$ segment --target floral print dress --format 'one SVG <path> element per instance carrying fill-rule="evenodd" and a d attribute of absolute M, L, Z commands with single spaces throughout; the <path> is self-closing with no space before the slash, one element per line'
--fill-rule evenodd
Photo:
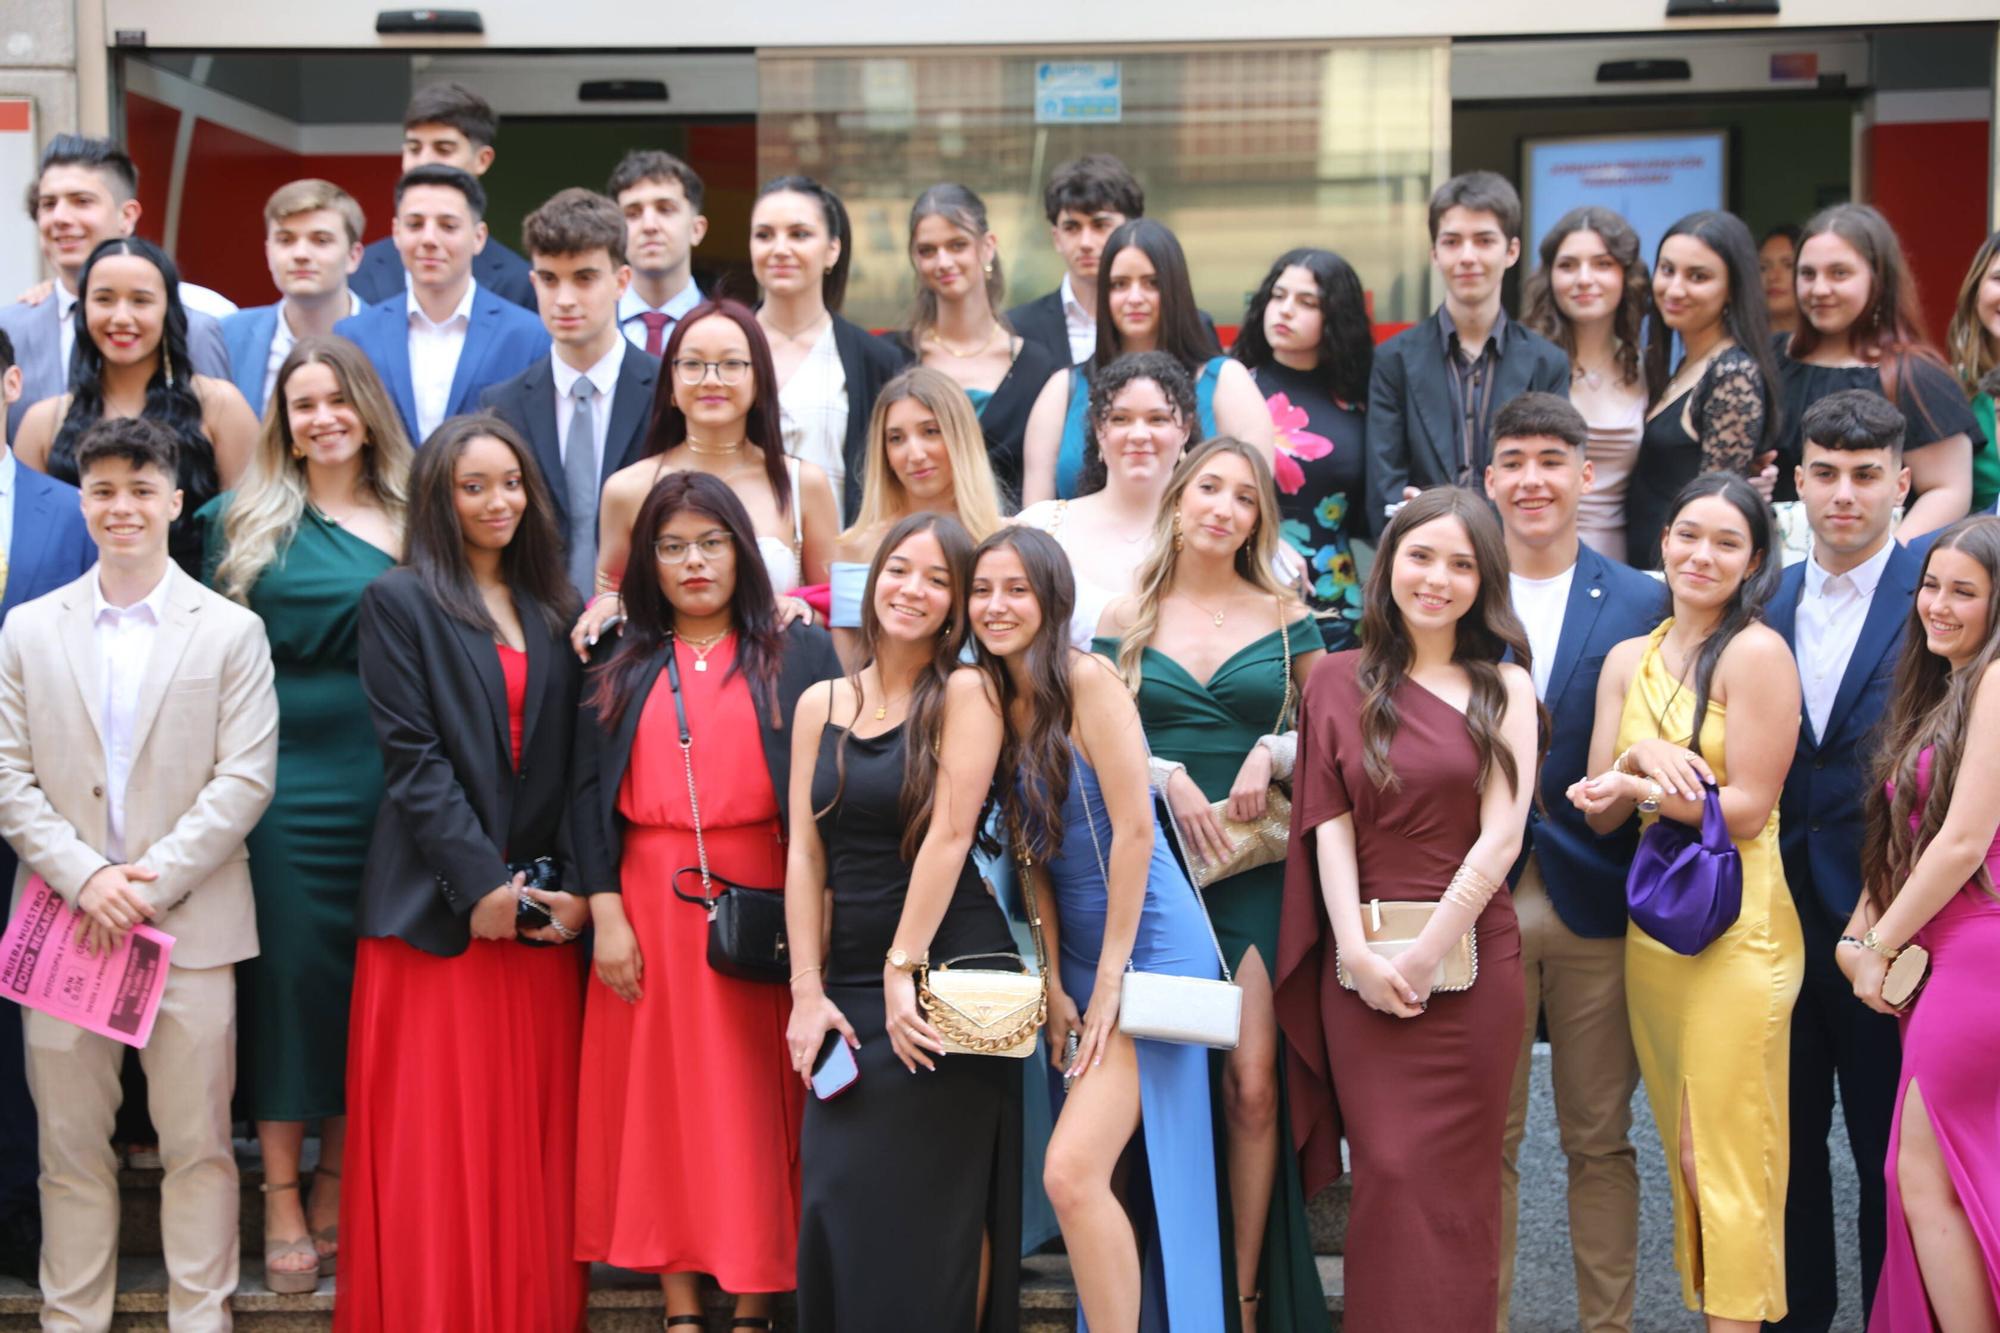
<path fill-rule="evenodd" d="M 1312 605 L 1328 651 L 1356 646 L 1361 615 L 1361 590 L 1350 542 L 1356 530 L 1356 509 L 1365 495 L 1364 405 L 1333 398 L 1315 376 L 1272 362 L 1251 372 L 1273 417 L 1274 469 L 1279 495 L 1283 538 L 1306 560 Z"/>

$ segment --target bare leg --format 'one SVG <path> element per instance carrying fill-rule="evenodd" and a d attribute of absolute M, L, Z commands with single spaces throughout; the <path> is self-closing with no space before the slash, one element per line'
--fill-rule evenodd
<path fill-rule="evenodd" d="M 671 1318 L 677 1316 L 701 1316 L 704 1312 L 700 1291 L 700 1275 L 693 1273 L 680 1272 L 661 1275 L 665 1316 Z"/>
<path fill-rule="evenodd" d="M 992 1271 L 992 1239 L 990 1235 L 983 1232 L 981 1242 L 976 1317 L 976 1328 L 983 1328 L 990 1291 Z"/>
<path fill-rule="evenodd" d="M 734 1317 L 738 1319 L 768 1319 L 771 1315 L 773 1300 L 771 1293 L 744 1293 L 736 1295 Z"/>
<path fill-rule="evenodd" d="M 1691 1115 L 1686 1091 L 1683 1087 L 1679 1132 L 1679 1164 L 1690 1199 L 1690 1226 L 1698 1251 L 1697 1262 L 1701 1266 L 1699 1198 L 1694 1141 L 1691 1124 Z M 1705 1317 L 1707 1333 L 1761 1333 L 1761 1321 L 1729 1319 L 1706 1313 Z"/>
<path fill-rule="evenodd" d="M 299 1121 L 258 1121 L 257 1130 L 264 1160 L 266 1185 L 296 1184 L 300 1177 L 300 1162 L 306 1124 Z M 309 1236 L 301 1189 L 266 1190 L 263 1195 L 264 1231 L 268 1241 L 292 1242 L 306 1240 Z M 317 1260 L 303 1250 L 272 1260 L 270 1266 L 280 1272 L 302 1273 L 315 1266 Z"/>
<path fill-rule="evenodd" d="M 1942 1333 L 1994 1333 L 2000 1326 L 1980 1247 L 1957 1195 L 1918 1084 L 1912 1079 L 1905 1094 L 1896 1167 L 1899 1192 L 1927 1296 Z"/>
<path fill-rule="evenodd" d="M 343 1167 L 347 1120 L 345 1115 L 325 1118 L 321 1123 L 321 1145 L 308 1210 L 308 1219 L 323 1265 L 334 1262 L 338 1254 L 337 1230 L 341 1195 L 341 1174 Z"/>
<path fill-rule="evenodd" d="M 1259 951 L 1253 945 L 1236 970 L 1236 979 L 1243 991 L 1240 1042 L 1224 1064 L 1223 1097 L 1227 1134 L 1227 1152 L 1238 1296 L 1249 1297 L 1258 1292 L 1258 1278 L 1279 1153 L 1277 1070 L 1277 1032 L 1270 980 Z M 1239 1305 L 1244 1333 L 1255 1333 L 1260 1303 L 1250 1300 Z"/>
<path fill-rule="evenodd" d="M 1141 1107 L 1137 1053 L 1131 1038 L 1113 1032 L 1101 1065 L 1090 1068 L 1072 1087 L 1048 1145 L 1043 1183 L 1059 1220 L 1071 1260 L 1082 1310 L 1091 1327 L 1103 1333 L 1137 1333 L 1141 1300 L 1141 1259 L 1132 1221 L 1113 1189 L 1113 1174 L 1139 1123 Z"/>

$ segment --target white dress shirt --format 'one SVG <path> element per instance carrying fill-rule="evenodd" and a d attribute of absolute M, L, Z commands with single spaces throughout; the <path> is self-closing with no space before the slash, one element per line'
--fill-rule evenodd
<path fill-rule="evenodd" d="M 663 333 L 662 349 L 664 353 L 664 339 L 670 338 L 676 325 L 707 298 L 691 279 L 679 292 L 662 306 L 652 307 L 641 298 L 634 287 L 629 286 L 619 302 L 617 316 L 621 330 L 634 347 L 644 350 L 647 342 L 647 328 L 642 316 L 646 313 L 656 311 L 669 317 Z"/>
<path fill-rule="evenodd" d="M 626 340 L 614 339 L 609 351 L 586 371 L 577 371 L 552 349 L 551 357 L 556 398 L 557 440 L 566 465 L 570 430 L 576 407 L 574 392 L 577 380 L 588 377 L 597 392 L 591 416 L 594 456 L 593 474 L 601 478 L 613 396 L 626 350 Z M 556 477 L 551 484 L 558 484 L 561 479 Z"/>
<path fill-rule="evenodd" d="M 270 402 L 279 369 L 297 341 L 297 336 L 289 324 L 287 306 L 282 301 L 279 306 L 265 372 L 261 403 L 251 405 L 259 411 Z M 345 315 L 349 317 L 361 313 L 363 304 L 358 295 L 350 289 L 348 293 L 348 308 Z"/>
<path fill-rule="evenodd" d="M 128 854 L 123 842 L 123 805 L 132 765 L 138 703 L 153 644 L 165 614 L 169 576 L 166 571 L 146 597 L 126 608 L 114 607 L 104 599 L 100 573 L 92 580 L 94 636 L 99 657 L 106 772 L 107 825 L 104 853 L 113 863 L 122 863 Z"/>
<path fill-rule="evenodd" d="M 17 462 L 11 449 L 0 443 L 0 596 L 4 596 L 6 573 L 11 562 L 11 544 L 18 491 L 16 486 Z"/>
<path fill-rule="evenodd" d="M 443 322 L 434 322 L 424 313 L 413 290 L 406 293 L 409 327 L 408 351 L 417 424 L 417 445 L 430 436 L 445 419 L 457 366 L 462 354 L 477 288 L 476 281 L 469 279 L 461 302 Z"/>
<path fill-rule="evenodd" d="M 1560 574 L 1550 579 L 1530 579 L 1514 573 L 1509 576 L 1513 608 L 1525 627 L 1529 642 L 1533 683 L 1538 698 L 1544 698 L 1558 647 L 1576 567 L 1573 563 Z"/>
<path fill-rule="evenodd" d="M 1097 343 L 1095 310 L 1085 310 L 1078 299 L 1070 277 L 1066 271 L 1059 290 L 1070 346 L 1072 365 L 1086 361 L 1094 355 Z"/>
<path fill-rule="evenodd" d="M 70 366 L 75 344 L 75 335 L 73 321 L 73 312 L 80 296 L 66 289 L 59 279 L 55 285 L 55 297 L 59 318 L 59 368 L 63 392 L 67 390 Z"/>
<path fill-rule="evenodd" d="M 1896 544 L 1892 536 L 1865 562 L 1843 575 L 1830 574 L 1819 562 L 1816 553 L 1808 559 L 1795 622 L 1795 645 L 1804 701 L 1815 739 L 1821 738 L 1875 592 Z"/>

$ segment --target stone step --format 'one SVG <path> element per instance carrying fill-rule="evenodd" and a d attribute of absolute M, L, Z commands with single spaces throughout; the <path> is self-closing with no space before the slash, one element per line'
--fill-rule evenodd
<path fill-rule="evenodd" d="M 316 1292 L 303 1295 L 275 1295 L 263 1287 L 261 1267 L 246 1260 L 241 1284 L 232 1302 L 239 1333 L 322 1333 L 331 1328 L 335 1278 L 325 1278 Z M 655 1277 L 594 1265 L 587 1324 L 591 1333 L 658 1333 L 661 1314 L 661 1293 Z M 1067 1257 L 1042 1255 L 1025 1259 L 1021 1305 L 1023 1333 L 1065 1333 L 1075 1327 L 1076 1295 Z M 113 1327 L 116 1333 L 166 1333 L 166 1273 L 161 1259 L 134 1256 L 121 1261 Z M 35 1289 L 12 1278 L 0 1278 L 0 1333 L 27 1333 L 38 1328 L 39 1297 Z M 1344 1300 L 1342 1259 L 1323 1255 L 1318 1262 L 1329 1309 L 1338 1333 Z M 721 1292 L 709 1291 L 708 1311 L 717 1328 L 731 1306 Z M 787 1333 L 794 1328 L 789 1300 L 782 1300 L 777 1315 L 777 1328 Z"/>

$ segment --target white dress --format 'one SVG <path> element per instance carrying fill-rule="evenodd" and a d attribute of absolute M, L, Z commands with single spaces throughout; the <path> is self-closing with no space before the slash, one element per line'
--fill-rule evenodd
<path fill-rule="evenodd" d="M 840 526 L 844 528 L 849 520 L 844 510 L 846 463 L 844 451 L 850 402 L 847 385 L 831 322 L 779 393 L 784 450 L 790 457 L 812 462 L 827 474 L 841 515 Z"/>
<path fill-rule="evenodd" d="M 793 526 L 792 542 L 759 534 L 756 543 L 770 578 L 774 595 L 782 598 L 801 584 L 802 520 L 803 499 L 800 487 L 800 468 L 796 458 L 788 458 L 786 463 L 792 495 L 790 510 Z"/>
<path fill-rule="evenodd" d="M 1071 645 L 1082 651 L 1089 652 L 1102 615 L 1112 601 L 1131 592 L 1132 587 L 1109 588 L 1088 578 L 1077 565 L 1070 534 L 1066 533 L 1064 521 L 1069 500 L 1059 499 L 1039 502 L 1022 511 L 1016 521 L 1047 533 L 1070 555 L 1075 584 L 1075 604 L 1070 624 Z"/>

